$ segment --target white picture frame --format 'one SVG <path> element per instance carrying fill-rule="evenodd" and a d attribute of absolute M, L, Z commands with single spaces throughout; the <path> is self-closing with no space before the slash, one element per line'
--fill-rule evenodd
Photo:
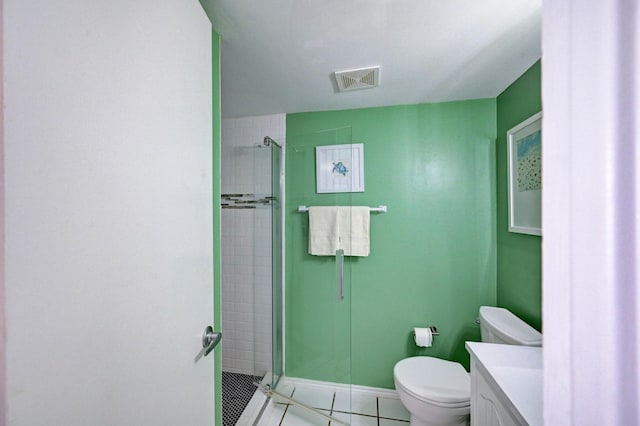
<path fill-rule="evenodd" d="M 542 231 L 541 215 L 542 209 L 541 201 L 542 197 L 542 112 L 539 112 L 511 129 L 507 133 L 508 155 L 508 184 L 509 232 L 542 236 Z"/>
<path fill-rule="evenodd" d="M 320 146 L 316 146 L 316 193 L 364 192 L 364 143 L 357 143 L 351 144 Z"/>

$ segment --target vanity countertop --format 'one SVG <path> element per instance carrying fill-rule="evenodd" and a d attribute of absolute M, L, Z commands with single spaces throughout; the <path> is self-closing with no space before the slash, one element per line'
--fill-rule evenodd
<path fill-rule="evenodd" d="M 477 342 L 466 342 L 466 348 L 478 365 L 483 368 L 503 394 L 511 403 L 528 425 L 542 425 L 542 379 L 543 375 L 542 364 L 542 348 Z"/>

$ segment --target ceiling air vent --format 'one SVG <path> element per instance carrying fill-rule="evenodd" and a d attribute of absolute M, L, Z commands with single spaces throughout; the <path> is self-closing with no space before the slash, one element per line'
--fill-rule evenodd
<path fill-rule="evenodd" d="M 338 88 L 340 92 L 363 89 L 376 87 L 378 85 L 379 77 L 379 66 L 364 68 L 334 72 Z"/>

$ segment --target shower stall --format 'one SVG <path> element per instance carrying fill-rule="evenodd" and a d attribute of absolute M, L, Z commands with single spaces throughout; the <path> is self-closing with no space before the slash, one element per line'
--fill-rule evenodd
<path fill-rule="evenodd" d="M 223 422 L 225 426 L 236 424 L 251 401 L 257 388 L 256 383 L 276 383 L 282 371 L 282 345 L 272 343 L 282 339 L 282 296 L 281 287 L 282 277 L 281 186 L 281 145 L 272 137 L 258 137 L 264 130 L 279 136 L 284 130 L 284 115 L 223 120 L 222 157 L 221 235 L 222 279 L 222 329 L 224 337 L 222 348 L 223 392 Z"/>
<path fill-rule="evenodd" d="M 224 425 L 233 425 L 241 417 L 243 424 L 271 425 L 269 418 L 282 411 L 304 411 L 303 417 L 312 417 L 311 424 L 331 420 L 333 424 L 350 424 L 351 358 L 351 260 L 339 252 L 332 256 L 312 256 L 308 254 L 308 212 L 299 206 L 334 205 L 351 206 L 351 192 L 316 194 L 315 147 L 351 143 L 351 128 L 344 128 L 311 134 L 287 136 L 286 144 L 283 133 L 274 138 L 266 133 L 264 121 L 274 124 L 274 116 L 244 119 L 223 120 L 222 173 L 222 328 L 225 339 L 222 346 L 223 362 L 223 407 Z M 332 401 L 330 407 L 319 406 L 306 396 L 299 384 L 336 385 L 342 402 Z M 295 179 L 288 179 L 285 192 L 285 170 Z M 244 385 L 237 384 L 236 377 L 244 379 Z"/>

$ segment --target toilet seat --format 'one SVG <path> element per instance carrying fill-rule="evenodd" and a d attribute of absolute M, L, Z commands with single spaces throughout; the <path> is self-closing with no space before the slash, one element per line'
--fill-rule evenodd
<path fill-rule="evenodd" d="M 397 387 L 401 387 L 404 391 L 421 400 L 427 401 L 435 405 L 452 408 L 469 406 L 471 389 L 470 376 L 461 364 L 427 356 L 418 356 L 401 360 L 394 366 L 394 377 Z"/>

